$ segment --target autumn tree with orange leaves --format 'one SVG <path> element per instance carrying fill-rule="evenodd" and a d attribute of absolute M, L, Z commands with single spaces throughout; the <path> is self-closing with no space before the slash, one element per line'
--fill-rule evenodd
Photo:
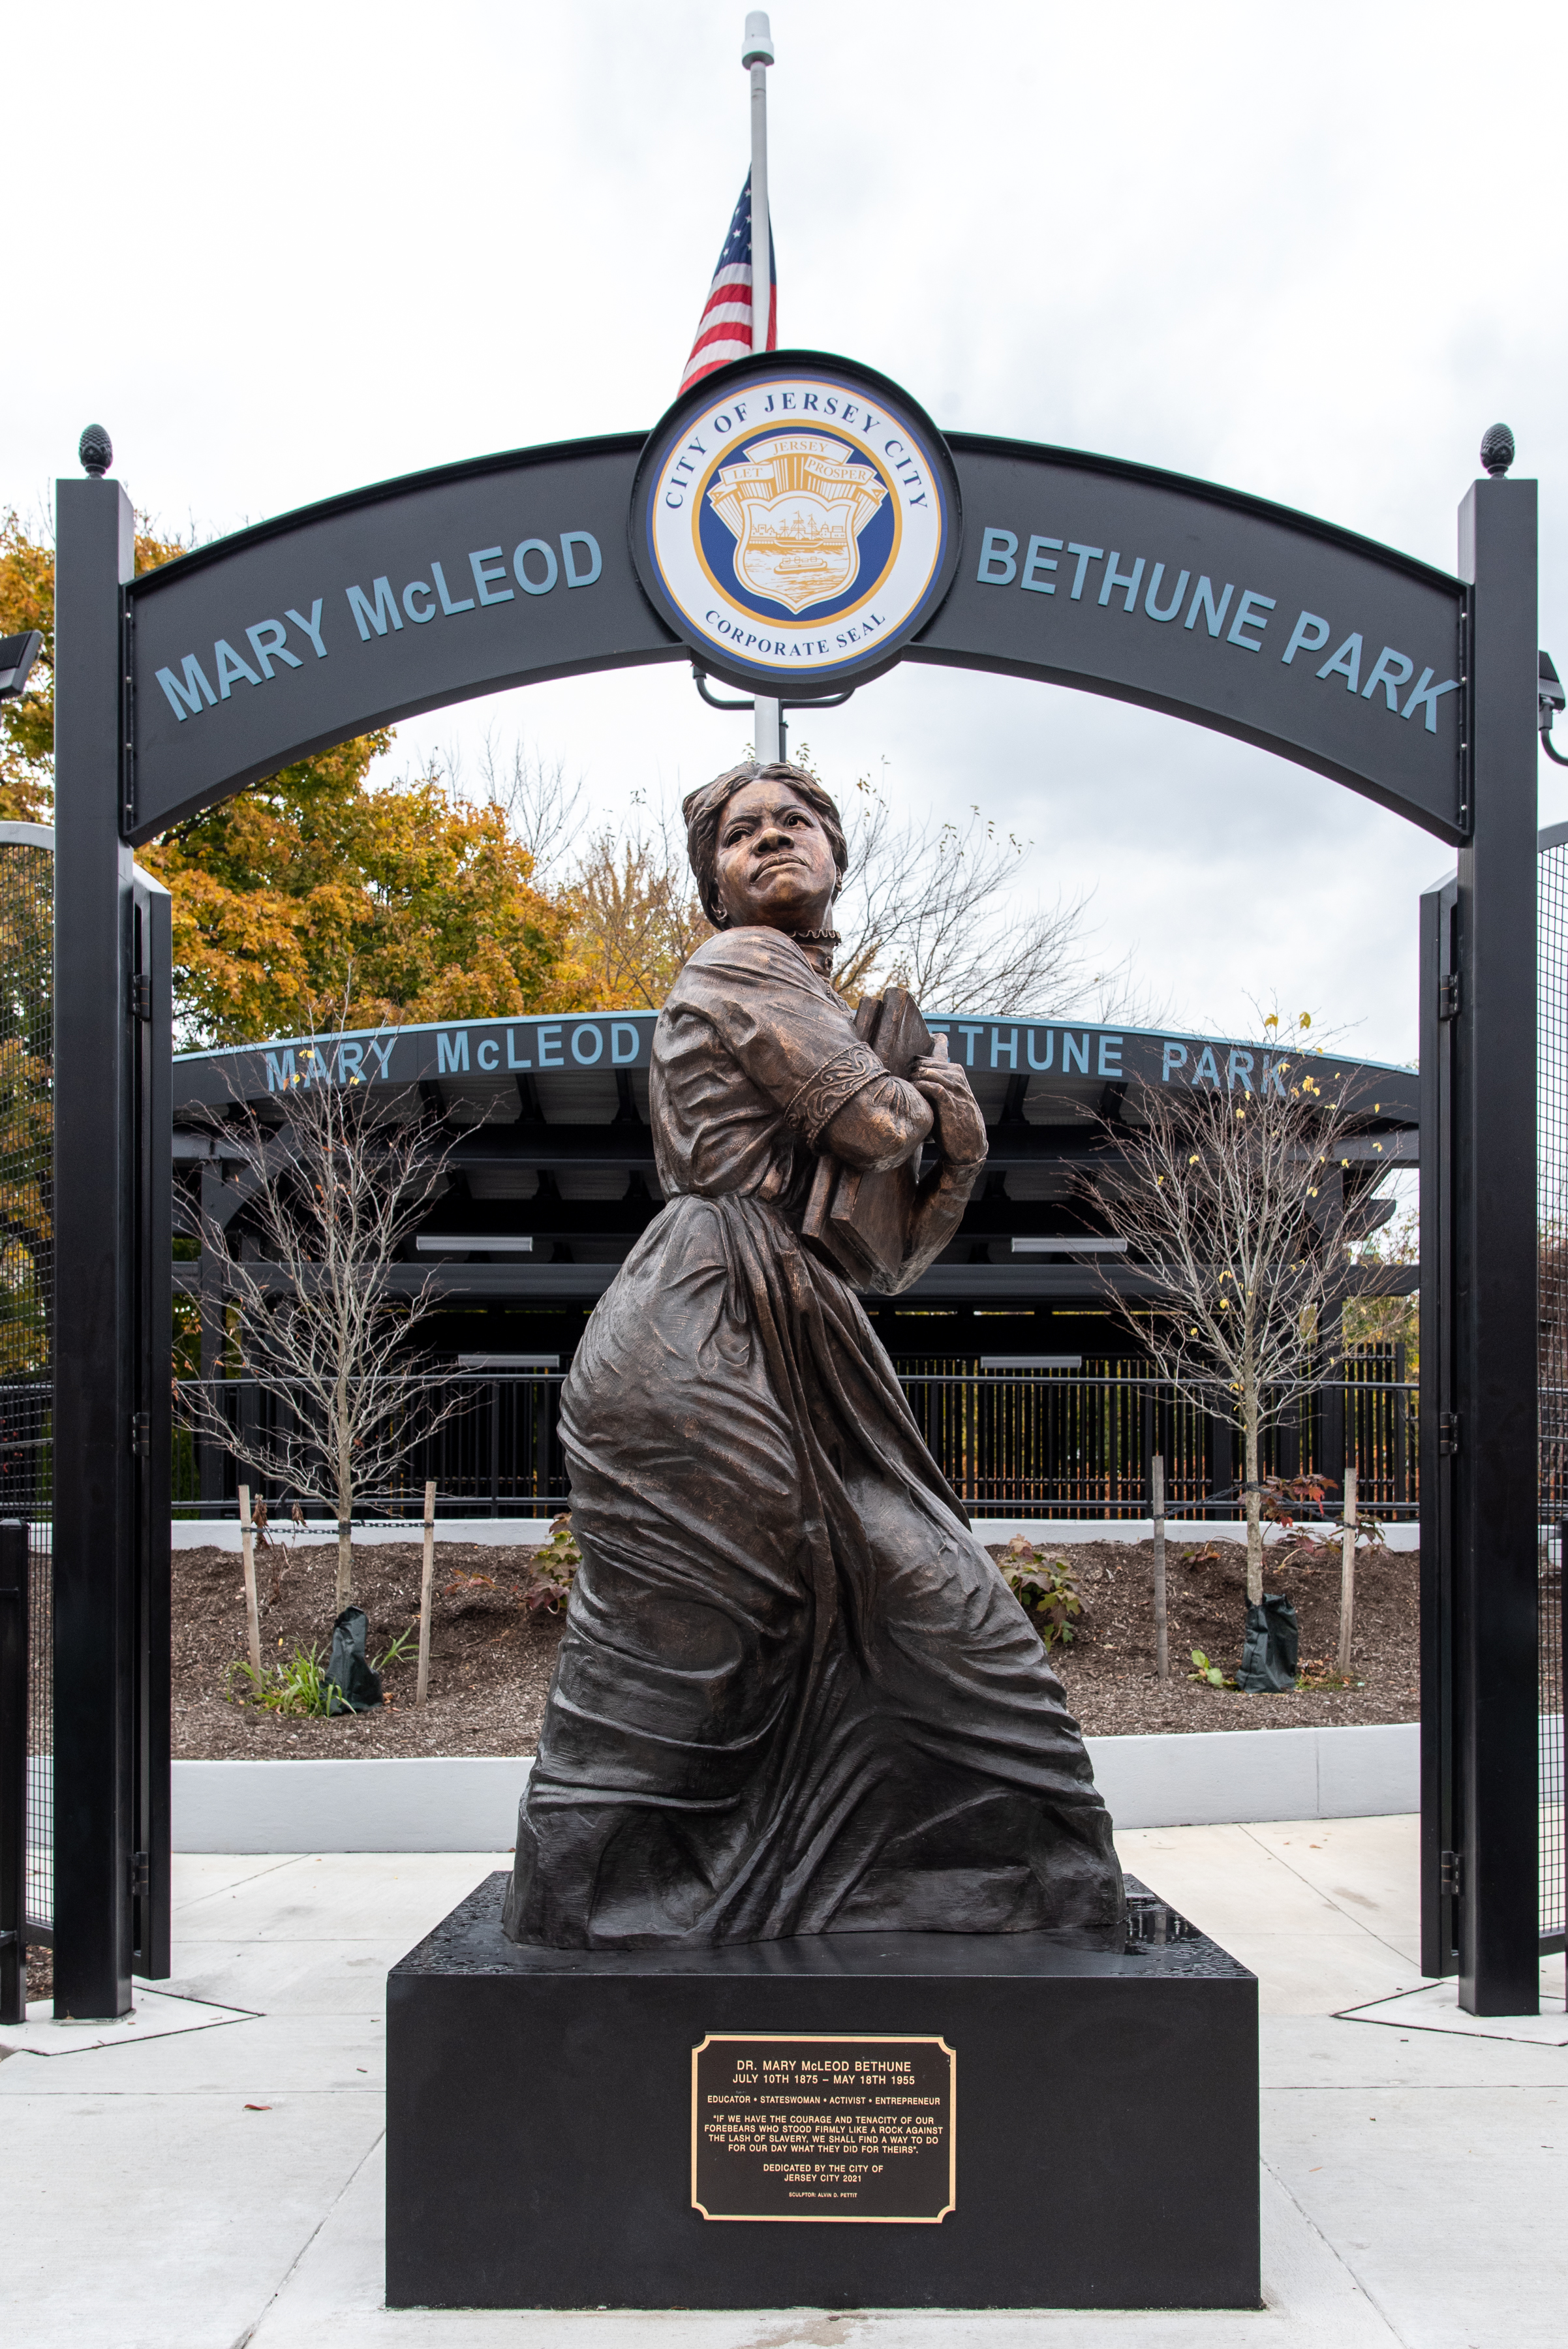
<path fill-rule="evenodd" d="M 171 890 L 175 993 L 182 1042 L 189 1046 L 245 1040 L 309 1026 L 313 1005 L 351 994 L 358 1019 L 376 1024 L 597 1007 L 593 982 L 573 952 L 577 905 L 572 890 L 536 888 L 529 850 L 513 836 L 502 808 L 471 804 L 433 769 L 395 785 L 371 786 L 370 768 L 393 738 L 378 731 L 301 761 L 140 849 L 138 860 Z M 53 551 L 10 513 L 0 523 L 0 634 L 36 626 L 45 637 L 30 693 L 0 708 L 0 817 L 48 822 L 52 811 L 54 572 Z M 141 528 L 135 542 L 138 574 L 179 555 L 184 548 Z"/>
<path fill-rule="evenodd" d="M 350 995 L 359 1024 L 499 1017 L 587 1006 L 586 978 L 571 955 L 572 899 L 534 887 L 529 853 L 510 836 L 500 810 L 469 805 L 432 771 L 394 786 L 370 789 L 367 772 L 391 737 L 377 732 L 303 761 L 151 845 L 140 859 L 171 890 L 176 993 L 187 1035 L 215 1045 L 308 1028 L 314 1004 Z"/>

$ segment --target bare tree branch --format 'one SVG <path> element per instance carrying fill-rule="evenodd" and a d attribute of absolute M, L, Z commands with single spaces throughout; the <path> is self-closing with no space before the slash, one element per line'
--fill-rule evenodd
<path fill-rule="evenodd" d="M 1365 1293 L 1345 1308 L 1346 1344 L 1405 1345 L 1407 1350 L 1407 1370 L 1412 1377 L 1418 1367 L 1419 1340 L 1419 1300 L 1413 1296 L 1373 1292 Z M 1365 1268 L 1417 1266 L 1419 1262 L 1418 1216 L 1416 1207 L 1412 1208 L 1356 1247 L 1354 1261 Z M 1547 1259 L 1543 1235 L 1542 1259 L 1543 1279 Z"/>
<path fill-rule="evenodd" d="M 435 1306 L 429 1280 L 406 1299 L 392 1293 L 392 1271 L 402 1246 L 441 1186 L 446 1153 L 433 1143 L 422 1123 L 373 1104 L 356 1076 L 343 1083 L 336 1040 L 348 1022 L 347 1003 L 342 1021 L 300 1052 L 305 1071 L 280 1102 L 281 1123 L 274 1127 L 246 1103 L 224 1128 L 224 1154 L 238 1159 L 248 1198 L 244 1215 L 225 1224 L 203 1215 L 202 1242 L 219 1257 L 224 1288 L 234 1309 L 241 1370 L 275 1405 L 274 1424 L 247 1436 L 229 1423 L 220 1388 L 186 1383 L 179 1390 L 181 1417 L 200 1438 L 221 1444 L 267 1481 L 333 1507 L 338 1522 L 337 1607 L 349 1600 L 351 1525 L 356 1495 L 385 1489 L 408 1452 L 458 1408 L 455 1398 L 416 1413 L 410 1407 L 410 1337 Z M 254 1259 L 234 1244 L 236 1222 L 252 1229 L 263 1252 Z"/>
<path fill-rule="evenodd" d="M 847 1000 L 900 983 L 932 1010 L 1054 1019 L 1072 1012 L 1095 1020 L 1158 1025 L 1167 1011 L 1134 978 L 1131 955 L 1108 965 L 1093 957 L 1088 894 L 1060 894 L 1051 904 L 1017 902 L 1031 845 L 990 823 L 975 806 L 961 823 L 898 819 L 867 777 L 841 795 L 850 864 L 832 916 L 842 938 L 833 982 Z M 600 826 L 574 857 L 582 786 L 566 782 L 564 767 L 516 743 L 507 763 L 488 740 L 482 762 L 487 793 L 535 858 L 535 874 L 573 891 L 580 909 L 575 941 L 597 999 L 605 1007 L 661 1004 L 684 962 L 711 931 L 697 900 L 680 823 L 667 809 L 649 815 L 636 794 L 630 822 Z M 810 748 L 803 741 L 792 755 L 815 773 Z"/>
<path fill-rule="evenodd" d="M 1118 1152 L 1114 1170 L 1082 1180 L 1083 1196 L 1130 1244 L 1129 1254 L 1156 1286 L 1136 1319 L 1131 1300 L 1106 1290 L 1164 1378 L 1189 1391 L 1210 1414 L 1235 1425 L 1243 1436 L 1249 1602 L 1262 1598 L 1259 1448 L 1260 1433 L 1293 1398 L 1334 1372 L 1323 1344 L 1327 1308 L 1343 1295 L 1346 1257 L 1342 1145 L 1355 1123 L 1348 1074 L 1329 1080 L 1316 1056 L 1272 1020 L 1233 1083 L 1199 1082 L 1168 1091 L 1143 1083 L 1123 1107 L 1127 1123 L 1106 1128 Z"/>
<path fill-rule="evenodd" d="M 565 760 L 550 760 L 519 738 L 506 754 L 499 750 L 493 734 L 486 734 L 479 762 L 486 799 L 504 812 L 509 829 L 532 857 L 534 881 L 539 885 L 555 875 L 581 828 L 582 779 L 567 781 Z"/>
<path fill-rule="evenodd" d="M 846 810 L 851 862 L 834 915 L 843 940 L 834 982 L 851 1000 L 869 988 L 898 983 L 931 1009 L 1053 1019 L 1075 1009 L 1096 1018 L 1153 1023 L 1162 1009 L 1146 999 L 1132 980 L 1129 957 L 1112 968 L 1096 969 L 1087 951 L 1087 895 L 1058 895 L 1054 904 L 1021 910 L 1011 902 L 1031 851 L 1028 843 L 999 830 L 974 806 L 964 823 L 900 822 L 864 778 Z"/>

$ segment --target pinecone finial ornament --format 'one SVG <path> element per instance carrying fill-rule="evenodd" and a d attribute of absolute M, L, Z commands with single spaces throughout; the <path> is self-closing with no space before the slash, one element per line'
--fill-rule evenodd
<path fill-rule="evenodd" d="M 87 473 L 93 478 L 101 478 L 108 471 L 113 457 L 112 442 L 107 429 L 99 423 L 88 424 L 81 434 L 78 444 L 78 459 Z"/>
<path fill-rule="evenodd" d="M 1514 437 L 1511 429 L 1505 423 L 1497 423 L 1487 429 L 1482 438 L 1480 453 L 1481 463 L 1489 477 L 1497 478 L 1505 475 L 1514 461 L 1516 453 Z"/>

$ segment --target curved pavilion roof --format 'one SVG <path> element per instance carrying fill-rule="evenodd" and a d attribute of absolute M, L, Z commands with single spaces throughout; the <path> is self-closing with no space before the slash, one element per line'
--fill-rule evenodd
<path fill-rule="evenodd" d="M 433 1271 L 448 1299 L 592 1301 L 659 1203 L 649 1123 L 648 1074 L 655 1012 L 642 1011 L 434 1022 L 314 1039 L 294 1037 L 176 1056 L 174 1070 L 175 1154 L 185 1179 L 223 1174 L 223 1112 L 242 1101 L 262 1107 L 295 1084 L 357 1081 L 389 1102 L 439 1113 L 452 1138 L 451 1189 L 425 1221 L 409 1267 L 410 1285 Z M 1070 1242 L 1086 1229 L 1074 1201 L 1075 1174 L 1103 1144 L 1105 1117 L 1137 1115 L 1137 1087 L 1201 1084 L 1237 1090 L 1261 1082 L 1261 1051 L 1253 1041 L 1077 1020 L 958 1015 L 928 1018 L 970 1075 L 991 1135 L 987 1174 L 955 1243 L 908 1296 L 913 1301 L 1082 1298 L 1091 1278 Z M 1324 1053 L 1322 1075 L 1347 1074 L 1365 1127 L 1344 1153 L 1353 1163 L 1346 1180 L 1363 1230 L 1376 1228 L 1389 1205 L 1367 1196 L 1386 1170 L 1418 1164 L 1418 1083 L 1414 1071 Z M 1012 1241 L 1054 1239 L 1065 1247 L 1014 1256 Z M 1114 1273 L 1116 1287 L 1137 1288 L 1135 1270 Z"/>

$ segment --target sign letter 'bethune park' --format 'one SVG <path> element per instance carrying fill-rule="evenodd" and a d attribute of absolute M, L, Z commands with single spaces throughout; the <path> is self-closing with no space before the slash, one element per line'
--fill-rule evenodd
<path fill-rule="evenodd" d="M 692 2054 L 692 2205 L 708 2220 L 934 2224 L 956 2207 L 956 2054 L 940 2038 L 710 2034 Z"/>

